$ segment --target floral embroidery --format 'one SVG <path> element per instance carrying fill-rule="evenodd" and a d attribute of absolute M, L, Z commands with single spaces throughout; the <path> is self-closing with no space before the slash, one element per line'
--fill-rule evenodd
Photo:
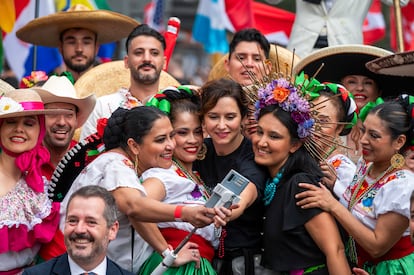
<path fill-rule="evenodd" d="M 121 100 L 120 107 L 127 109 L 130 109 L 138 106 L 142 106 L 142 102 L 133 96 L 132 95 L 129 91 L 125 89 L 121 89 L 120 92 L 120 94 L 126 99 L 122 101 Z"/>

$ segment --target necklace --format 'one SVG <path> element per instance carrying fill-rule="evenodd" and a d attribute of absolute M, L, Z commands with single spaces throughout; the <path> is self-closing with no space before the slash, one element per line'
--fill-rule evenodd
<path fill-rule="evenodd" d="M 356 187 L 352 192 L 352 194 L 348 205 L 348 209 L 351 210 L 359 200 L 363 197 L 375 187 L 381 181 L 384 176 L 391 172 L 395 168 L 392 166 L 390 166 L 376 178 L 375 179 L 371 185 L 367 186 L 363 185 L 365 181 L 365 177 L 369 174 L 372 169 L 372 164 L 366 169 L 366 173 L 364 173 L 362 177 L 361 177 L 357 180 Z"/>
<path fill-rule="evenodd" d="M 284 169 L 282 169 L 282 170 L 278 172 L 276 176 L 272 179 L 268 179 L 268 180 L 266 183 L 265 189 L 264 192 L 264 198 L 263 198 L 265 206 L 269 205 L 273 198 L 276 192 L 277 186 L 280 182 L 280 180 L 282 177 Z"/>
<path fill-rule="evenodd" d="M 202 197 L 207 201 L 210 196 L 205 187 L 204 188 L 204 183 L 198 174 L 193 172 L 193 173 L 189 172 L 183 165 L 180 161 L 174 158 L 173 157 L 173 162 L 176 167 L 177 167 L 176 171 L 179 176 L 187 178 L 196 184 L 195 185 L 194 189 L 191 193 L 192 197 L 197 199 L 198 198 Z"/>

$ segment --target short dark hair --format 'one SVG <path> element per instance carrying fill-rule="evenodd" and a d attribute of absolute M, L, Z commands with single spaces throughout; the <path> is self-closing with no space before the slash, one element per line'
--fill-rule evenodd
<path fill-rule="evenodd" d="M 270 48 L 270 44 L 266 38 L 259 30 L 252 28 L 247 28 L 249 29 L 244 29 L 237 32 L 235 34 L 229 46 L 229 60 L 231 56 L 231 55 L 235 50 L 236 46 L 241 42 L 257 42 L 260 46 L 263 51 L 264 51 L 266 58 L 269 58 Z"/>
<path fill-rule="evenodd" d="M 160 41 L 164 50 L 166 49 L 166 42 L 164 36 L 154 29 L 150 27 L 146 24 L 140 24 L 132 30 L 132 31 L 128 36 L 125 45 L 127 54 L 132 40 L 136 37 L 141 36 L 149 36 L 153 37 L 159 41 Z"/>
<path fill-rule="evenodd" d="M 68 202 L 67 207 L 68 209 L 72 200 L 76 197 L 89 198 L 94 197 L 101 198 L 104 202 L 105 206 L 103 215 L 107 223 L 108 228 L 114 224 L 117 219 L 117 206 L 114 198 L 112 194 L 106 189 L 102 187 L 95 185 L 88 185 L 90 186 L 85 186 L 79 189 L 72 194 Z"/>

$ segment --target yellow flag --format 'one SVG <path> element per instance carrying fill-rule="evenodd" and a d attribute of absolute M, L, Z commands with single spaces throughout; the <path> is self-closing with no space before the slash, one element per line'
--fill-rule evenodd
<path fill-rule="evenodd" d="M 0 3 L 0 29 L 1 29 L 7 33 L 12 31 L 15 21 L 16 17 L 15 12 L 14 0 L 1 0 Z"/>

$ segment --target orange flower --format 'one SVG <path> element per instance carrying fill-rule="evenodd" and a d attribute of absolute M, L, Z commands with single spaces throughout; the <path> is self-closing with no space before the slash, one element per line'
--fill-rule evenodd
<path fill-rule="evenodd" d="M 273 98 L 280 103 L 284 101 L 285 101 L 288 96 L 290 92 L 287 88 L 280 87 L 276 87 L 273 91 Z"/>

